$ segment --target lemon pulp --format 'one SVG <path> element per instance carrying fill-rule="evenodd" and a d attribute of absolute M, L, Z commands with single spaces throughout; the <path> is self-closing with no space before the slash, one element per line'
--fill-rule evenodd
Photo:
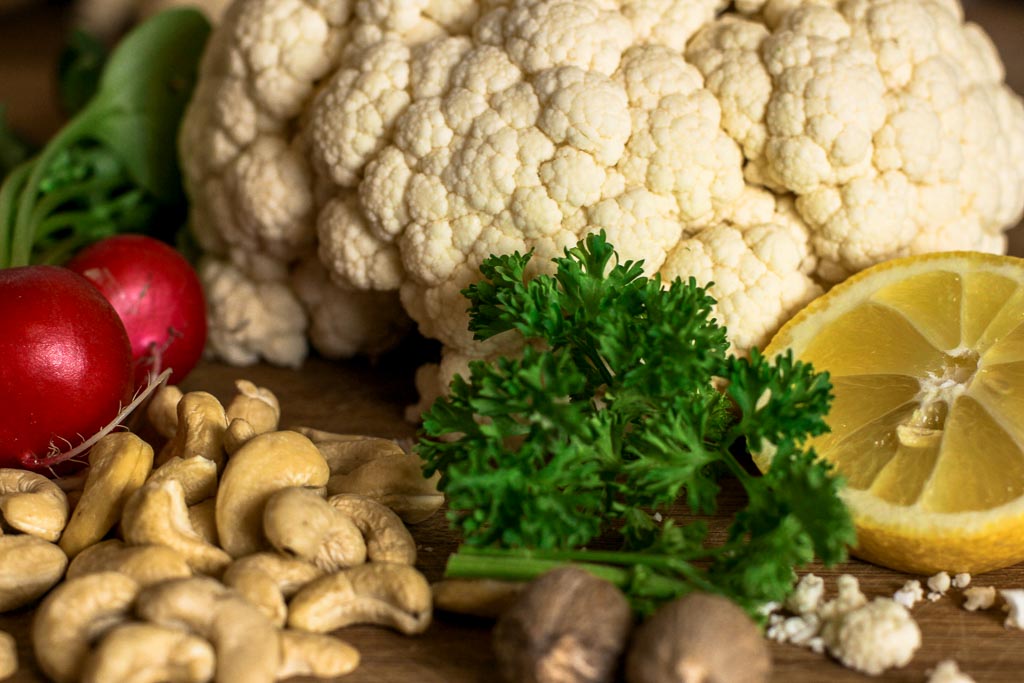
<path fill-rule="evenodd" d="M 863 271 L 815 301 L 782 328 L 764 352 L 771 357 L 789 347 L 797 357 L 831 373 L 835 399 L 827 420 L 831 430 L 809 443 L 848 480 L 844 495 L 858 529 L 856 554 L 883 565 L 910 572 L 961 571 L 978 572 L 1024 561 L 1024 259 L 962 252 L 903 258 Z M 754 456 L 762 470 L 770 465 L 769 455 Z"/>

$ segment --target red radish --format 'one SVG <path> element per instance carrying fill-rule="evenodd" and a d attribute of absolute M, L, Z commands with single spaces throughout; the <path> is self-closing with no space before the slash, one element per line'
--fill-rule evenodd
<path fill-rule="evenodd" d="M 83 442 L 113 420 L 131 397 L 133 387 L 131 349 L 124 326 L 112 306 L 86 279 L 62 267 L 42 265 L 0 269 L 0 384 L 0 466 L 28 468 L 46 472 L 66 458 L 55 455 Z"/>
<path fill-rule="evenodd" d="M 84 249 L 66 264 L 68 268 L 85 276 L 101 291 L 121 317 L 129 337 L 135 366 L 135 385 L 138 390 L 145 386 L 150 372 L 157 373 L 168 367 L 173 370 L 169 383 L 177 384 L 199 362 L 207 334 L 205 302 L 200 282 L 195 272 L 183 256 L 165 243 L 142 235 L 119 235 L 98 242 Z"/>

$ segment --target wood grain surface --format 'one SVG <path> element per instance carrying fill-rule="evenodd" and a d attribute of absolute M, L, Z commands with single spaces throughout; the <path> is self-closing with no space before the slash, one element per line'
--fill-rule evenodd
<path fill-rule="evenodd" d="M 361 360 L 335 364 L 312 358 L 299 372 L 266 366 L 239 369 L 205 362 L 187 379 L 186 388 L 207 390 L 224 399 L 232 395 L 234 379 L 248 378 L 275 391 L 282 401 L 284 424 L 393 437 L 412 437 L 415 428 L 402 419 L 403 407 L 413 400 L 412 376 L 415 364 L 432 353 L 432 347 L 412 342 L 374 364 Z M 420 637 L 404 637 L 383 629 L 364 627 L 346 629 L 342 634 L 363 653 L 361 667 L 342 680 L 358 683 L 488 683 L 496 680 L 488 622 L 439 614 L 429 631 Z M 909 666 L 888 673 L 873 680 L 924 683 L 928 671 L 943 659 L 953 658 L 979 683 L 1024 682 L 1024 631 L 1006 630 L 1000 610 L 972 613 L 962 610 L 960 593 L 954 588 L 944 599 L 915 607 L 914 614 L 923 632 L 923 646 Z M 35 3 L 30 8 L 0 13 L 0 103 L 7 103 L 14 128 L 41 141 L 60 123 L 60 113 L 54 103 L 53 73 L 58 48 L 65 28 L 66 6 L 59 3 Z M 981 24 L 994 39 L 1007 66 L 1007 81 L 1019 92 L 1024 92 L 1024 2 L 1012 0 L 966 0 L 966 15 Z M 791 645 L 772 645 L 774 683 L 854 682 L 872 680 L 844 668 L 825 657 Z M 412 528 L 419 547 L 421 568 L 431 580 L 439 578 L 456 541 L 440 514 Z M 856 574 L 869 597 L 890 594 L 911 577 L 853 560 L 836 568 L 810 568 L 824 577 L 834 593 L 834 578 L 840 573 Z M 11 680 L 17 683 L 44 681 L 34 662 L 28 639 L 31 609 L 0 616 L 0 628 L 16 635 L 23 667 Z M 1024 587 L 1024 564 L 973 578 L 973 585 L 993 585 L 1000 588 Z M 1010 232 L 1011 253 L 1024 255 L 1024 227 Z M 739 502 L 734 494 L 721 509 L 723 519 Z"/>

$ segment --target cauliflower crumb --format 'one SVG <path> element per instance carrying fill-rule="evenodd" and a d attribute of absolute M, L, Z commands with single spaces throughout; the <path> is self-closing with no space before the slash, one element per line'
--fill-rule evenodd
<path fill-rule="evenodd" d="M 820 608 L 818 614 L 824 620 L 834 620 L 857 608 L 864 606 L 867 602 L 866 596 L 861 592 L 857 578 L 847 573 L 837 578 L 838 594 L 836 598 L 825 603 Z"/>
<path fill-rule="evenodd" d="M 954 576 L 952 581 L 952 585 L 957 588 L 963 589 L 968 587 L 971 581 L 972 576 L 968 573 L 959 573 Z"/>
<path fill-rule="evenodd" d="M 965 610 L 972 611 L 983 610 L 991 608 L 995 602 L 996 594 L 996 590 L 993 586 L 981 587 L 970 587 L 964 591 L 964 596 L 965 600 L 963 606 Z"/>
<path fill-rule="evenodd" d="M 951 579 L 948 573 L 944 571 L 936 574 L 927 580 L 927 584 L 930 590 L 941 595 L 945 594 L 949 589 L 951 585 Z"/>
<path fill-rule="evenodd" d="M 781 643 L 787 643 L 810 648 L 811 641 L 818 637 L 821 629 L 821 620 L 816 614 L 808 614 L 803 616 L 782 617 L 782 615 L 773 615 L 765 635 L 771 640 Z"/>
<path fill-rule="evenodd" d="M 924 592 L 919 580 L 911 580 L 904 583 L 902 587 L 894 593 L 893 600 L 905 607 L 905 608 L 910 609 L 919 602 L 924 599 Z"/>
<path fill-rule="evenodd" d="M 954 660 L 944 660 L 938 664 L 929 677 L 927 683 L 975 683 L 974 679 L 961 671 Z"/>
<path fill-rule="evenodd" d="M 892 599 L 876 598 L 870 602 L 848 612 L 826 624 L 823 636 L 829 652 L 847 667 L 871 675 L 877 675 L 890 668 L 904 666 L 910 661 L 921 643 L 921 631 L 907 609 Z"/>
<path fill-rule="evenodd" d="M 785 602 L 785 607 L 795 614 L 804 615 L 816 611 L 821 604 L 824 593 L 824 580 L 812 573 L 803 576 Z"/>
<path fill-rule="evenodd" d="M 1000 593 L 1006 603 L 1005 607 L 1008 611 L 1007 617 L 1004 623 L 1005 627 L 1011 627 L 1020 629 L 1024 629 L 1024 589 L 1001 589 Z"/>

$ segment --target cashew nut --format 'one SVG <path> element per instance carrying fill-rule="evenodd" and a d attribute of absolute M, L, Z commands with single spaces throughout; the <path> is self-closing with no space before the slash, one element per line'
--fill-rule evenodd
<path fill-rule="evenodd" d="M 229 423 L 224 440 L 224 449 L 229 456 L 235 453 L 246 443 L 257 435 L 255 428 L 245 420 L 241 418 L 235 418 Z"/>
<path fill-rule="evenodd" d="M 250 440 L 233 455 L 224 470 L 216 500 L 216 522 L 220 545 L 233 557 L 240 557 L 262 549 L 267 545 L 263 535 L 263 509 L 271 495 L 280 489 L 293 486 L 321 487 L 325 485 L 329 476 L 329 470 L 326 462 L 309 439 L 294 431 L 276 431 L 259 435 Z"/>
<path fill-rule="evenodd" d="M 201 456 L 214 461 L 220 468 L 224 459 L 223 442 L 228 423 L 223 406 L 211 393 L 199 391 L 185 393 L 176 405 L 177 427 L 173 436 L 158 458 L 158 463 L 162 464 L 173 457 L 187 458 Z"/>
<path fill-rule="evenodd" d="M 387 507 L 371 499 L 357 495 L 342 494 L 332 496 L 326 501 L 331 505 L 351 518 L 365 539 L 368 562 L 386 562 L 413 565 L 416 560 L 416 545 L 414 539 L 399 517 Z"/>
<path fill-rule="evenodd" d="M 191 524 L 194 530 L 205 540 L 209 543 L 214 545 L 218 545 L 217 531 L 216 527 L 215 512 L 216 501 L 215 498 L 209 498 L 201 502 L 188 507 L 188 513 Z"/>
<path fill-rule="evenodd" d="M 192 569 L 181 555 L 167 546 L 159 545 L 146 545 L 130 546 L 117 539 L 110 539 L 85 548 L 73 559 L 67 569 L 66 578 L 71 579 L 88 574 L 106 571 L 115 571 L 129 576 L 142 586 L 148 585 L 175 578 L 188 577 L 192 575 Z"/>
<path fill-rule="evenodd" d="M 157 624 L 174 628 L 184 628 L 210 641 L 216 653 L 216 671 L 215 680 L 219 683 L 268 683 L 274 680 L 279 661 L 279 644 L 277 630 L 261 612 L 229 589 L 212 579 L 201 577 L 178 579 L 148 587 L 140 593 L 137 603 L 137 612 L 142 618 Z"/>
<path fill-rule="evenodd" d="M 13 636 L 6 632 L 0 630 L 0 680 L 8 678 L 14 675 L 18 669 L 18 664 L 17 645 Z"/>
<path fill-rule="evenodd" d="M 496 619 L 513 604 L 527 583 L 518 581 L 505 581 L 489 579 L 446 579 L 432 584 L 433 604 L 435 609 L 485 618 Z"/>
<path fill-rule="evenodd" d="M 67 556 L 58 546 L 35 536 L 19 534 L 0 536 L 0 612 L 6 612 L 31 603 L 49 590 L 61 580 L 68 562 Z"/>
<path fill-rule="evenodd" d="M 257 435 L 277 430 L 281 413 L 279 401 L 273 392 L 268 389 L 257 386 L 249 380 L 240 379 L 234 383 L 238 392 L 226 408 L 226 416 L 229 423 L 237 418 L 245 420 L 254 430 Z"/>
<path fill-rule="evenodd" d="M 346 642 L 332 636 L 285 630 L 280 632 L 280 660 L 277 676 L 278 680 L 298 676 L 310 676 L 318 678 L 332 678 L 348 674 L 357 668 L 360 660 L 360 652 Z"/>
<path fill-rule="evenodd" d="M 223 582 L 259 609 L 277 626 L 284 626 L 287 616 L 286 600 L 307 584 L 323 575 L 323 571 L 310 563 L 272 553 L 264 553 L 252 554 L 234 561 L 223 574 Z"/>
<path fill-rule="evenodd" d="M 389 448 L 387 453 L 365 463 L 348 473 L 339 473 L 332 476 L 328 482 L 327 489 L 329 495 L 349 493 L 363 495 L 379 502 L 394 510 L 405 522 L 412 524 L 422 522 L 434 514 L 444 502 L 444 495 L 436 489 L 441 473 L 436 473 L 429 479 L 423 476 L 423 464 L 419 457 L 412 453 L 406 453 L 399 448 L 397 455 Z"/>
<path fill-rule="evenodd" d="M 91 449 L 89 471 L 81 497 L 58 543 L 70 559 L 86 548 L 103 538 L 118 521 L 128 497 L 143 485 L 152 467 L 153 459 L 153 449 L 149 444 L 130 432 L 112 432 L 101 438 Z"/>
<path fill-rule="evenodd" d="M 215 668 L 215 657 L 213 647 L 203 639 L 176 629 L 145 623 L 128 623 L 112 628 L 102 639 L 96 649 L 87 659 L 82 678 L 83 683 L 204 683 L 212 678 Z"/>
<path fill-rule="evenodd" d="M 57 541 L 67 523 L 68 505 L 64 491 L 51 480 L 42 475 L 24 470 L 9 468 L 0 468 L 0 512 L 6 525 L 18 531 L 40 537 L 48 541 Z"/>
<path fill-rule="evenodd" d="M 173 457 L 167 460 L 150 474 L 148 482 L 161 481 L 172 479 L 179 481 L 184 489 L 186 504 L 193 505 L 212 497 L 216 494 L 217 486 L 217 463 L 210 459 L 202 456 L 196 456 L 187 458 Z"/>
<path fill-rule="evenodd" d="M 383 438 L 332 433 L 307 427 L 299 427 L 295 429 L 310 438 L 328 461 L 332 476 L 328 483 L 328 495 L 345 493 L 364 495 L 390 507 L 407 523 L 418 523 L 430 517 L 443 503 L 444 495 L 436 489 L 440 474 L 427 478 L 423 474 L 423 463 L 417 455 L 407 452 L 396 441 Z"/>
<path fill-rule="evenodd" d="M 182 391 L 176 385 L 163 384 L 152 396 L 146 410 L 147 418 L 159 435 L 168 439 L 172 439 L 177 429 L 178 421 L 177 406 L 183 396 Z"/>
<path fill-rule="evenodd" d="M 365 562 L 367 550 L 363 536 L 352 519 L 328 503 L 317 492 L 307 489 L 290 487 L 275 492 L 268 500 L 264 510 L 263 520 L 264 532 L 271 545 L 280 552 L 305 560 L 328 572 L 355 565 Z"/>
<path fill-rule="evenodd" d="M 148 483 L 131 496 L 126 504 L 121 524 L 121 531 L 126 542 L 135 545 L 153 544 L 167 546 L 180 554 L 195 572 L 218 576 L 230 562 L 232 558 L 221 549 L 207 542 L 192 528 L 182 486 L 178 481 L 170 479 Z"/>
<path fill-rule="evenodd" d="M 430 623 L 432 598 L 429 584 L 420 572 L 408 565 L 379 562 L 371 562 L 325 576 L 307 585 L 294 596 L 289 607 L 288 626 L 302 630 L 320 633 L 328 632 L 354 624 L 373 624 L 391 627 L 405 634 L 418 634 L 426 630 Z"/>
<path fill-rule="evenodd" d="M 31 637 L 37 663 L 47 676 L 58 683 L 72 683 L 79 679 L 91 644 L 108 630 L 126 618 L 139 591 L 139 586 L 131 577 L 115 572 L 102 572 L 83 576 L 65 582 L 55 588 L 42 602 L 36 612 L 31 627 Z"/>

